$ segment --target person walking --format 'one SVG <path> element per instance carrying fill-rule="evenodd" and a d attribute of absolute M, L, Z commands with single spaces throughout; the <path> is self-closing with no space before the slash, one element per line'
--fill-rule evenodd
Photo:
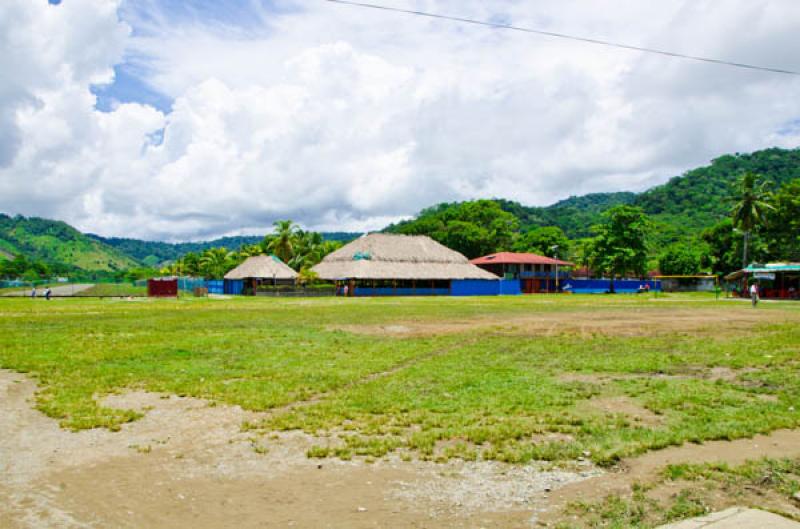
<path fill-rule="evenodd" d="M 49 286 L 47 286 L 45 292 L 45 298 L 48 302 L 50 300 L 52 292 Z"/>
<path fill-rule="evenodd" d="M 754 308 L 757 306 L 759 299 L 759 291 L 757 282 L 753 282 L 750 287 L 750 294 L 752 305 Z"/>
<path fill-rule="evenodd" d="M 32 288 L 30 296 L 31 298 L 35 298 L 37 294 L 37 291 L 35 285 Z"/>

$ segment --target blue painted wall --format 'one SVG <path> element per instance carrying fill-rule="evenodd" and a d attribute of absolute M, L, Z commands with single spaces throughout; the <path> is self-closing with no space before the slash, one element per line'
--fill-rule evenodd
<path fill-rule="evenodd" d="M 521 295 L 522 292 L 521 287 L 521 282 L 515 279 L 513 280 L 503 280 L 499 281 L 499 295 Z"/>
<path fill-rule="evenodd" d="M 224 293 L 230 295 L 242 295 L 244 284 L 244 280 L 229 280 L 225 279 L 224 282 Z"/>
<path fill-rule="evenodd" d="M 573 279 L 566 280 L 562 283 L 561 287 L 564 292 L 570 292 L 578 294 L 584 294 L 605 293 L 609 291 L 610 285 L 610 280 L 606 279 Z M 661 282 L 649 280 L 614 280 L 614 286 L 616 293 L 638 293 L 641 285 L 649 284 L 651 291 L 661 291 Z"/>
<path fill-rule="evenodd" d="M 521 293 L 520 285 L 520 281 L 516 279 L 508 280 L 454 280 L 451 284 L 451 294 L 454 296 L 473 296 L 496 295 L 517 295 Z"/>
<path fill-rule="evenodd" d="M 444 296 L 449 295 L 449 289 L 443 288 L 436 289 L 434 288 L 418 288 L 414 289 L 408 288 L 383 288 L 355 287 L 354 296 L 365 296 L 369 297 L 376 296 Z"/>
<path fill-rule="evenodd" d="M 206 284 L 209 294 L 224 294 L 224 280 L 207 280 Z"/>

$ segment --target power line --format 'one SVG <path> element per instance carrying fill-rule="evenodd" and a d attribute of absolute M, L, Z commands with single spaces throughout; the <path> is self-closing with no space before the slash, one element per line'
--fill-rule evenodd
<path fill-rule="evenodd" d="M 783 74 L 800 76 L 800 72 L 796 71 L 755 65 L 686 54 L 651 48 L 620 43 L 599 39 L 583 37 L 562 33 L 542 30 L 461 17 L 400 8 L 349 0 L 323 0 L 328 2 L 342 5 L 400 13 L 438 19 L 502 29 L 511 30 L 605 46 L 661 55 L 671 57 L 747 69 Z"/>

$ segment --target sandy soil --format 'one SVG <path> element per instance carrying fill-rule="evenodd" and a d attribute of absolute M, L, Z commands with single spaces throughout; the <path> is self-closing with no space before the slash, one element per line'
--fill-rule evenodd
<path fill-rule="evenodd" d="M 645 426 L 654 427 L 662 425 L 664 421 L 664 417 L 656 414 L 650 410 L 642 406 L 629 397 L 621 396 L 597 396 L 586 401 L 579 407 L 585 410 L 598 412 L 609 415 L 615 415 L 619 414 L 623 415 L 631 422 Z"/>
<path fill-rule="evenodd" d="M 68 432 L 31 407 L 36 385 L 22 375 L 0 370 L 0 528 L 87 527 L 187 527 L 348 527 L 530 527 L 537 513 L 546 508 L 546 492 L 599 473 L 589 465 L 575 471 L 551 470 L 535 465 L 517 467 L 489 462 L 440 464 L 392 460 L 373 463 L 311 460 L 304 455 L 315 439 L 295 433 L 255 438 L 239 429 L 243 421 L 260 418 L 237 407 L 214 406 L 197 399 L 160 396 L 138 391 L 105 398 L 104 405 L 145 411 L 145 417 L 115 433 L 104 430 Z"/>
<path fill-rule="evenodd" d="M 713 335 L 740 333 L 760 323 L 774 323 L 791 319 L 787 315 L 773 312 L 759 311 L 733 313 L 716 309 L 659 309 L 648 308 L 640 310 L 626 309 L 624 318 L 619 317 L 620 313 L 614 310 L 583 311 L 574 313 L 562 311 L 520 316 L 508 316 L 501 319 L 491 315 L 462 321 L 422 322 L 409 321 L 385 325 L 341 325 L 334 328 L 353 333 L 379 336 L 412 337 L 436 335 L 459 334 L 479 330 L 499 333 L 544 336 L 553 336 L 567 334 L 589 337 L 593 335 L 638 336 L 650 336 L 668 333 L 690 332 L 694 335 L 706 333 Z"/>
<path fill-rule="evenodd" d="M 55 286 L 51 286 L 51 296 L 71 296 L 95 286 L 92 284 L 69 284 L 71 285 Z M 7 297 L 30 297 L 31 288 L 23 290 L 2 294 Z M 37 298 L 43 297 L 45 288 L 39 287 L 37 289 Z"/>
<path fill-rule="evenodd" d="M 672 462 L 726 461 L 733 464 L 764 456 L 800 456 L 800 431 L 782 431 L 748 440 L 690 445 L 662 450 L 623 462 L 617 472 L 604 474 L 584 461 L 565 471 L 540 465 L 513 466 L 490 462 L 436 464 L 392 459 L 370 464 L 362 461 L 310 460 L 304 453 L 317 440 L 294 432 L 257 437 L 241 431 L 241 422 L 258 420 L 260 416 L 236 407 L 213 405 L 197 399 L 132 392 L 104 398 L 103 405 L 145 411 L 145 417 L 114 432 L 98 429 L 74 433 L 60 429 L 56 421 L 32 409 L 36 383 L 22 375 L 0 370 L 0 528 L 86 527 L 205 527 L 328 527 L 332 528 L 411 527 L 534 527 L 558 517 L 566 501 L 599 499 L 610 493 L 625 493 L 633 482 L 650 479 L 665 465 Z M 644 422 L 653 419 L 633 403 L 598 399 L 590 404 L 602 411 L 621 406 Z"/>
<path fill-rule="evenodd" d="M 623 461 L 617 470 L 583 482 L 569 484 L 553 492 L 547 512 L 540 517 L 541 522 L 552 521 L 559 518 L 562 509 L 567 503 L 579 500 L 585 502 L 599 501 L 610 494 L 629 495 L 631 485 L 635 483 L 646 483 L 655 479 L 660 471 L 669 464 L 688 463 L 723 462 L 734 466 L 747 461 L 766 457 L 779 458 L 787 457 L 792 458 L 800 457 L 800 430 L 780 430 L 767 435 L 759 435 L 752 438 L 733 441 L 715 441 L 702 444 L 688 444 L 647 453 L 642 456 Z M 663 487 L 662 495 L 678 488 L 680 484 L 668 484 Z M 732 505 L 737 498 L 727 498 L 727 505 Z M 726 505 L 725 499 L 721 497 L 719 505 Z"/>

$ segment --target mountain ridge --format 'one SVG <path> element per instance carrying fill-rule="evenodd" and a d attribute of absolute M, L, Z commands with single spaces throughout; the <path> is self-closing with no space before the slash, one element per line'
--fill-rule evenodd
<path fill-rule="evenodd" d="M 758 172 L 768 181 L 773 189 L 800 176 L 800 148 L 786 149 L 776 147 L 744 154 L 738 153 L 719 156 L 707 165 L 693 169 L 640 193 L 624 191 L 571 196 L 548 206 L 526 206 L 509 199 L 489 199 L 518 219 L 521 231 L 548 226 L 560 227 L 571 240 L 589 236 L 605 210 L 620 204 L 639 206 L 653 219 L 657 227 L 659 242 L 665 244 L 679 240 L 697 239 L 703 230 L 711 227 L 729 215 L 731 204 L 730 197 L 739 175 L 746 171 Z M 0 213 L 0 259 L 20 254 L 30 258 L 87 270 L 113 271 L 136 266 L 156 266 L 175 259 L 188 252 L 199 252 L 211 247 L 224 246 L 232 250 L 246 244 L 253 244 L 262 240 L 264 236 L 243 236 L 223 237 L 209 241 L 176 243 L 84 234 L 62 221 L 45 219 L 38 217 L 9 216 Z M 395 231 L 465 202 L 444 202 L 424 209 L 413 218 L 387 227 L 383 231 Z M 330 232 L 323 234 L 328 240 L 350 240 L 360 233 Z"/>

